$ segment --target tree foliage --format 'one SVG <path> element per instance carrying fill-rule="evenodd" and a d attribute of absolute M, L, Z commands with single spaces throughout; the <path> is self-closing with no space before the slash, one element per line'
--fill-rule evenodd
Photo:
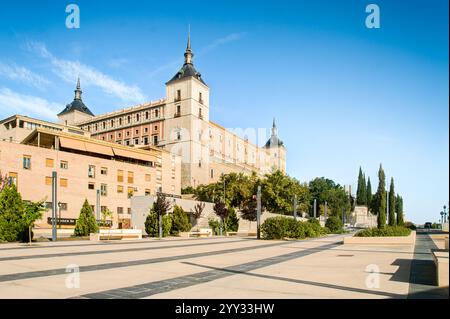
<path fill-rule="evenodd" d="M 152 209 L 146 219 L 144 226 L 145 226 L 145 230 L 148 235 L 152 237 L 158 237 L 159 235 L 159 218 L 157 213 L 152 207 Z M 170 215 L 166 215 L 162 216 L 162 236 L 164 237 L 169 235 L 172 227 L 172 219 Z"/>
<path fill-rule="evenodd" d="M 38 220 L 42 219 L 43 211 L 45 210 L 44 205 L 44 201 L 37 202 L 26 202 L 25 204 L 24 211 L 22 217 L 22 223 L 24 227 L 22 234 L 22 241 L 31 243 L 33 237 L 32 228 L 34 227 L 34 223 Z"/>
<path fill-rule="evenodd" d="M 405 223 L 403 213 L 404 215 L 403 208 L 403 198 L 399 195 L 397 193 L 396 201 L 396 205 L 397 219 L 396 221 L 398 226 L 403 226 Z"/>
<path fill-rule="evenodd" d="M 217 201 L 214 205 L 213 209 L 215 214 L 223 221 L 226 220 L 229 211 L 226 205 L 223 201 Z"/>
<path fill-rule="evenodd" d="M 388 223 L 390 226 L 394 226 L 396 223 L 396 205 L 395 201 L 396 197 L 394 186 L 394 180 L 392 177 L 391 179 L 388 202 L 389 202 L 389 210 Z"/>
<path fill-rule="evenodd" d="M 181 232 L 187 232 L 191 230 L 192 226 L 189 220 L 189 217 L 187 213 L 179 206 L 175 205 L 173 211 L 172 217 L 172 221 L 171 234 L 176 235 L 177 235 Z"/>
<path fill-rule="evenodd" d="M 230 208 L 229 211 L 228 215 L 226 219 L 225 226 L 225 231 L 233 232 L 237 232 L 239 228 L 239 219 L 237 216 L 236 211 L 234 208 Z"/>
<path fill-rule="evenodd" d="M 367 187 L 366 183 L 365 176 L 362 171 L 362 170 L 361 166 L 359 169 L 358 180 L 356 198 L 357 205 L 367 205 L 367 195 L 366 190 L 367 192 Z"/>
<path fill-rule="evenodd" d="M 372 211 L 373 201 L 372 187 L 371 184 L 370 177 L 368 177 L 367 184 L 366 195 L 367 201 L 366 199 L 367 206 L 370 212 L 371 209 Z"/>
<path fill-rule="evenodd" d="M 257 205 L 256 200 L 252 198 L 244 202 L 241 212 L 241 217 L 245 220 L 252 222 L 257 220 Z"/>
<path fill-rule="evenodd" d="M 89 236 L 90 233 L 96 233 L 98 230 L 98 225 L 93 213 L 92 208 L 87 199 L 85 199 L 84 203 L 80 212 L 79 218 L 77 220 L 74 232 L 75 236 Z"/>
<path fill-rule="evenodd" d="M 18 240 L 18 237 L 21 231 L 22 232 L 24 228 L 22 220 L 22 214 L 24 213 L 25 205 L 20 195 L 17 191 L 16 187 L 13 183 L 12 185 L 4 187 L 0 195 L 0 241 L 6 241 L 10 242 Z"/>
<path fill-rule="evenodd" d="M 380 228 L 381 229 L 385 227 L 386 223 L 386 191 L 385 174 L 381 164 L 380 165 L 378 174 L 379 182 L 377 192 L 376 194 L 375 211 L 377 214 L 377 220 L 378 228 Z"/>
<path fill-rule="evenodd" d="M 262 206 L 270 212 L 279 214 L 292 215 L 293 211 L 293 199 L 295 194 L 297 196 L 298 210 L 305 212 L 309 210 L 310 204 L 310 194 L 309 189 L 306 184 L 302 184 L 297 180 L 286 175 L 280 171 L 276 171 L 271 174 L 267 174 L 261 184 L 262 188 Z"/>

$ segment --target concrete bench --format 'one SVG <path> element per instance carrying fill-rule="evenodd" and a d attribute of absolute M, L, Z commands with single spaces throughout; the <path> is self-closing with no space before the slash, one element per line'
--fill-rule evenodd
<path fill-rule="evenodd" d="M 433 251 L 432 253 L 434 261 L 436 267 L 437 285 L 440 287 L 448 287 L 449 285 L 449 252 L 440 250 L 438 251 Z"/>
<path fill-rule="evenodd" d="M 251 236 L 255 236 L 257 235 L 256 232 L 226 232 L 226 236 L 240 236 L 244 237 Z"/>
<path fill-rule="evenodd" d="M 142 230 L 138 229 L 121 229 L 115 230 L 117 229 L 113 230 L 102 230 L 101 229 L 99 233 L 91 233 L 90 236 L 90 240 L 92 241 L 111 240 L 123 240 L 142 239 Z"/>
<path fill-rule="evenodd" d="M 211 233 L 209 232 L 189 232 L 188 235 L 188 237 L 197 237 L 201 238 L 206 237 L 210 237 L 211 235 Z"/>

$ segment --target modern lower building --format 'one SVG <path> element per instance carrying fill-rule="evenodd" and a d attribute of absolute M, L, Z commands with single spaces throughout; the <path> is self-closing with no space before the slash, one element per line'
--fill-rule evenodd
<path fill-rule="evenodd" d="M 47 128 L 38 127 L 31 131 L 20 143 L 9 141 L 0 141 L 0 172 L 8 177 L 17 187 L 23 199 L 34 201 L 44 200 L 48 209 L 39 225 L 48 224 L 48 218 L 51 217 L 53 171 L 57 176 L 57 197 L 60 217 L 64 219 L 77 219 L 83 204 L 87 198 L 98 218 L 107 209 L 112 212 L 113 227 L 128 228 L 131 222 L 130 197 L 138 195 L 154 195 L 160 192 L 171 194 L 180 194 L 181 176 L 180 159 L 166 151 L 152 147 L 144 150 L 102 141 L 85 136 Z"/>

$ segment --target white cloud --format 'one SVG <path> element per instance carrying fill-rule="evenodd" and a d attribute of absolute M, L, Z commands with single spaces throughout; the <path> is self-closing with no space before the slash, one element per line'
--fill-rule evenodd
<path fill-rule="evenodd" d="M 239 40 L 243 37 L 244 37 L 246 33 L 245 32 L 241 32 L 239 33 L 233 33 L 221 38 L 218 38 L 208 45 L 201 50 L 199 55 L 202 55 L 213 50 L 222 45 Z"/>
<path fill-rule="evenodd" d="M 40 56 L 49 60 L 53 68 L 52 72 L 65 81 L 74 84 L 76 81 L 77 76 L 80 76 L 83 85 L 89 85 L 98 87 L 108 94 L 119 98 L 123 101 L 129 103 L 141 103 L 147 100 L 139 87 L 128 85 L 120 81 L 114 79 L 90 66 L 83 64 L 78 61 L 74 61 L 56 58 L 51 52 L 49 52 L 44 44 L 35 42 L 29 42 L 28 46 L 30 50 L 37 52 Z"/>
<path fill-rule="evenodd" d="M 5 110 L 10 114 L 4 114 L 2 115 L 22 114 L 32 116 L 36 116 L 41 118 L 45 118 L 51 120 L 56 120 L 56 114 L 63 109 L 63 105 L 58 103 L 50 102 L 44 99 L 38 97 L 26 95 L 21 94 L 13 91 L 7 88 L 0 88 L 0 110 Z"/>
<path fill-rule="evenodd" d="M 233 33 L 221 38 L 216 39 L 206 46 L 200 49 L 197 56 L 202 56 L 222 45 L 235 41 L 239 40 L 246 35 L 244 31 L 239 33 Z M 177 65 L 179 66 L 181 59 L 176 59 L 155 69 L 154 71 L 148 73 L 148 76 L 151 77 L 167 69 L 175 69 Z M 195 55 L 195 50 L 193 47 L 193 49 Z"/>
<path fill-rule="evenodd" d="M 19 66 L 15 64 L 9 65 L 0 62 L 0 75 L 12 80 L 24 82 L 25 83 L 41 89 L 45 88 L 51 82 L 39 75 L 34 73 L 28 69 L 22 66 Z"/>

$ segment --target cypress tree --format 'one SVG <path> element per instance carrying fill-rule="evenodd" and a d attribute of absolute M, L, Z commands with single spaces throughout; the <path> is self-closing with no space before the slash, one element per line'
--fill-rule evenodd
<path fill-rule="evenodd" d="M 397 225 L 402 226 L 404 225 L 403 208 L 403 200 L 401 196 L 397 194 L 396 201 L 397 222 Z"/>
<path fill-rule="evenodd" d="M 89 236 L 90 233 L 96 233 L 98 230 L 98 225 L 96 220 L 93 214 L 92 208 L 89 204 L 88 200 L 86 199 L 83 205 L 78 219 L 76 223 L 76 226 L 74 232 L 75 236 Z"/>
<path fill-rule="evenodd" d="M 361 199 L 362 205 L 368 205 L 367 200 L 367 187 L 365 173 L 363 173 L 362 185 L 361 192 Z"/>
<path fill-rule="evenodd" d="M 378 228 L 382 229 L 383 228 L 385 227 L 386 223 L 386 200 L 385 179 L 385 174 L 381 164 L 380 165 L 380 166 L 378 174 L 379 179 L 378 188 L 376 196 L 376 206 L 377 218 Z"/>
<path fill-rule="evenodd" d="M 368 209 L 371 210 L 372 210 L 372 189 L 370 179 L 370 177 L 368 177 L 367 184 L 366 192 L 366 196 L 367 200 L 366 199 Z"/>
<path fill-rule="evenodd" d="M 358 180 L 356 196 L 356 199 L 357 205 L 364 205 L 365 199 L 366 198 L 363 198 L 365 190 L 365 183 L 361 167 L 359 169 Z"/>
<path fill-rule="evenodd" d="M 388 202 L 389 200 L 389 210 L 388 223 L 390 226 L 394 226 L 396 223 L 396 218 L 395 214 L 396 214 L 395 194 L 394 185 L 394 180 L 392 176 L 391 180 L 389 193 L 389 197 Z"/>

